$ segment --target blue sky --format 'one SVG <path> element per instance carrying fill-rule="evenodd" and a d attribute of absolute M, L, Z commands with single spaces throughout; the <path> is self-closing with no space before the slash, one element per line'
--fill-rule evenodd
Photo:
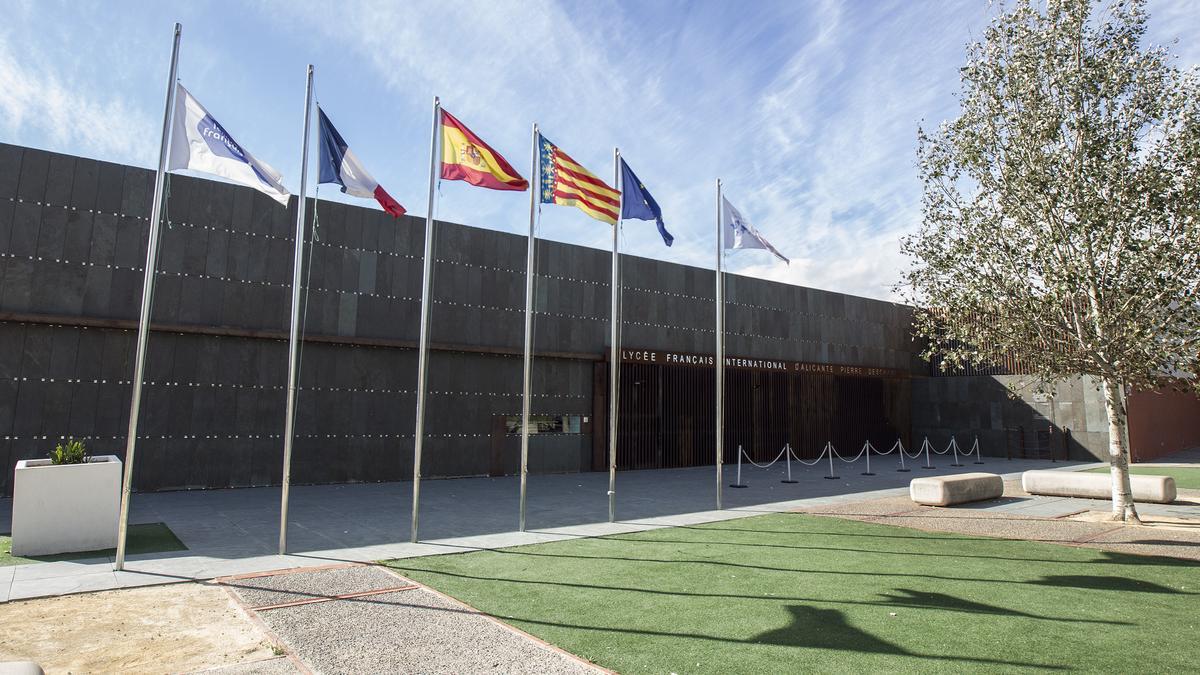
<path fill-rule="evenodd" d="M 180 79 L 242 145 L 284 174 L 285 186 L 298 190 L 305 66 L 315 64 L 317 99 L 366 167 L 412 214 L 425 214 L 431 100 L 434 95 L 529 178 L 530 122 L 538 122 L 546 136 L 600 176 L 610 179 L 615 145 L 662 205 L 676 245 L 664 248 L 652 222 L 625 222 L 623 249 L 634 254 L 707 267 L 714 265 L 714 178 L 723 178 L 727 195 L 793 263 L 786 267 L 761 250 L 732 252 L 727 263 L 732 271 L 887 300 L 904 264 L 897 241 L 920 221 L 920 188 L 915 169 L 915 129 L 952 117 L 965 43 L 982 32 L 991 11 L 985 1 L 608 2 L 433 2 L 277 0 L 226 2 L 0 0 L 0 141 L 149 167 L 155 165 L 173 21 L 183 23 Z M 436 214 L 443 219 L 520 234 L 527 229 L 527 194 L 484 190 L 448 180 L 442 184 Z M 1200 63 L 1200 4 L 1191 0 L 1156 0 L 1151 3 L 1150 42 L 1174 44 L 1182 67 Z M 604 249 L 611 231 L 572 208 L 545 206 L 540 236 Z M 375 206 L 323 187 L 320 197 Z"/>

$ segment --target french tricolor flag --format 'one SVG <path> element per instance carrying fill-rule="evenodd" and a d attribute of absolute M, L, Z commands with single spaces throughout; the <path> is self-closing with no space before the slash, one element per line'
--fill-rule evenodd
<path fill-rule="evenodd" d="M 341 185 L 341 192 L 358 197 L 375 199 L 387 213 L 397 217 L 405 214 L 406 210 L 380 186 L 376 180 L 368 173 L 325 114 L 318 105 L 319 122 L 321 138 L 320 149 L 320 170 L 319 183 L 336 183 Z"/>

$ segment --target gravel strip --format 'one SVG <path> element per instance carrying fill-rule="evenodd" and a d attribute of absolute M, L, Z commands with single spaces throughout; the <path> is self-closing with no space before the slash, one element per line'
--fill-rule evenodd
<path fill-rule="evenodd" d="M 234 591 L 242 602 L 251 607 L 257 607 L 280 604 L 296 601 L 391 588 L 406 585 L 405 581 L 375 566 L 355 566 L 344 568 L 279 574 L 227 581 L 223 584 Z"/>
<path fill-rule="evenodd" d="M 316 673 L 596 673 L 595 669 L 498 624 L 458 604 L 423 589 L 276 609 L 259 614 L 263 621 Z"/>

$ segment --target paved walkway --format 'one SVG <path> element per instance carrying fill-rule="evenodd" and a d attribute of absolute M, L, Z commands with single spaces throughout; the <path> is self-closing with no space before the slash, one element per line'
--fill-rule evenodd
<path fill-rule="evenodd" d="M 607 473 L 530 476 L 526 533 L 516 532 L 518 483 L 516 477 L 427 480 L 422 485 L 420 544 L 409 543 L 411 483 L 399 483 L 293 487 L 291 501 L 288 555 L 277 555 L 280 489 L 265 488 L 136 494 L 132 503 L 131 523 L 165 522 L 189 550 L 127 556 L 125 571 L 115 572 L 110 558 L 0 567 L 0 601 L 227 576 L 341 562 L 360 562 L 521 545 L 584 536 L 594 536 L 738 518 L 762 512 L 787 511 L 810 506 L 905 494 L 910 477 L 982 470 L 1016 476 L 1032 468 L 1079 468 L 1087 464 L 984 458 L 985 464 L 950 467 L 950 457 L 933 457 L 936 470 L 913 468 L 910 473 L 897 472 L 896 456 L 872 459 L 873 476 L 863 476 L 866 462 L 835 463 L 838 480 L 827 479 L 828 463 L 808 468 L 793 462 L 794 484 L 784 484 L 785 470 L 781 463 L 765 470 L 743 465 L 744 490 L 726 487 L 736 479 L 736 464 L 724 467 L 724 510 L 715 510 L 714 467 L 622 472 L 617 475 L 617 523 L 607 523 Z M 0 523 L 10 522 L 11 500 L 0 500 Z"/>

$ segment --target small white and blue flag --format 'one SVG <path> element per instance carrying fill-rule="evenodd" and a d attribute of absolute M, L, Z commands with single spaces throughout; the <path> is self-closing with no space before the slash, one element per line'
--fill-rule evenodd
<path fill-rule="evenodd" d="M 786 263 L 790 263 L 789 259 L 784 256 L 773 246 L 757 230 L 745 217 L 722 196 L 721 221 L 725 249 L 763 249 L 767 250 Z"/>
<path fill-rule="evenodd" d="M 174 117 L 168 170 L 187 169 L 208 173 L 263 192 L 286 207 L 291 194 L 281 184 L 282 176 L 270 166 L 258 160 L 236 142 L 233 138 L 181 84 L 177 84 Z"/>

